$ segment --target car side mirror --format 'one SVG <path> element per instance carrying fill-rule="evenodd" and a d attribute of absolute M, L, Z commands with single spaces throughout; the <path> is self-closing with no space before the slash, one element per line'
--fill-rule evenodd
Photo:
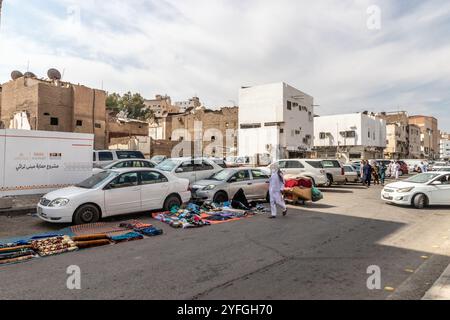
<path fill-rule="evenodd" d="M 181 168 L 177 168 L 175 172 L 176 173 L 182 173 L 185 171 Z"/>
<path fill-rule="evenodd" d="M 442 182 L 440 181 L 435 181 L 431 183 L 433 184 L 432 185 L 438 186 L 436 185 L 442 185 Z"/>
<path fill-rule="evenodd" d="M 237 182 L 237 178 L 236 177 L 232 177 L 231 179 L 230 177 L 229 183 L 233 183 Z"/>

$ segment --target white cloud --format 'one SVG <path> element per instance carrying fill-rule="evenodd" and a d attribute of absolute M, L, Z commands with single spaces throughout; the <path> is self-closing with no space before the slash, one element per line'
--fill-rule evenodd
<path fill-rule="evenodd" d="M 450 4 L 446 1 L 429 1 L 425 3 L 388 1 L 301 1 L 227 0 L 83 1 L 63 0 L 42 6 L 40 1 L 31 2 L 26 11 L 29 17 L 5 17 L 0 46 L 0 81 L 7 81 L 10 70 L 24 67 L 29 59 L 34 72 L 43 76 L 47 68 L 55 66 L 65 70 L 66 80 L 98 87 L 103 83 L 108 91 L 139 91 L 148 97 L 158 93 L 168 93 L 175 99 L 183 99 L 197 94 L 210 106 L 230 104 L 230 100 L 236 100 L 239 86 L 279 81 L 285 81 L 314 96 L 320 105 L 319 114 L 358 111 L 362 108 L 378 110 L 409 108 L 410 112 L 426 112 L 439 116 L 443 129 L 450 130 L 449 106 L 450 94 L 447 89 L 450 83 L 450 66 L 447 62 L 450 51 L 450 45 L 445 40 L 449 24 Z M 374 3 L 382 8 L 382 29 L 377 31 L 368 30 L 366 8 Z M 73 6 L 78 6 L 82 24 L 73 23 Z M 16 0 L 14 7 L 25 6 L 26 0 Z M 10 11 L 12 16 L 16 11 L 11 4 Z"/>

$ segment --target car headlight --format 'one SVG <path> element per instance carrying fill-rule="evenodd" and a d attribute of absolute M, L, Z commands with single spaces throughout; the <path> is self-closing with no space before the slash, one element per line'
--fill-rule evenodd
<path fill-rule="evenodd" d="M 212 190 L 216 188 L 216 185 L 209 185 L 204 188 L 203 189 L 203 190 L 208 191 Z"/>
<path fill-rule="evenodd" d="M 406 188 L 398 189 L 397 192 L 400 193 L 406 193 L 410 192 L 415 188 L 413 187 L 408 187 L 410 188 Z"/>
<path fill-rule="evenodd" d="M 62 207 L 66 206 L 69 202 L 69 199 L 61 198 L 60 198 L 53 200 L 49 205 L 49 207 Z"/>

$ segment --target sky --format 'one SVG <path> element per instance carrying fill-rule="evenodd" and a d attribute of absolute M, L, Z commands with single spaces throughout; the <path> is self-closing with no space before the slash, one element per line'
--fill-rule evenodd
<path fill-rule="evenodd" d="M 104 89 L 109 92 L 140 92 L 146 99 L 158 94 L 169 94 L 174 102 L 198 95 L 206 106 L 213 108 L 237 104 L 239 87 L 283 81 L 313 96 L 317 106 L 316 113 L 321 115 L 368 111 L 407 111 L 411 114 L 432 115 L 439 119 L 440 130 L 450 131 L 450 0 L 318 0 L 126 0 L 4 0 L 0 34 L 0 83 L 8 81 L 12 70 L 31 71 L 43 78 L 49 68 L 57 68 L 63 73 L 65 81 Z"/>

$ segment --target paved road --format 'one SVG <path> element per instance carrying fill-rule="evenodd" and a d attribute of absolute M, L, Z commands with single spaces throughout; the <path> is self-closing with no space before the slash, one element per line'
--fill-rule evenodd
<path fill-rule="evenodd" d="M 198 229 L 178 230 L 156 223 L 164 229 L 166 235 L 141 241 L 87 250 L 0 268 L 0 299 L 252 299 L 420 299 L 449 264 L 450 208 L 433 208 L 420 211 L 383 204 L 379 199 L 380 187 L 367 190 L 359 186 L 337 186 L 326 191 L 322 202 L 299 208 L 291 208 L 287 217 L 271 220 L 261 216 L 241 221 Z M 48 226 L 31 217 L 0 218 L 0 237 L 47 230 Z M 82 290 L 71 291 L 66 288 L 66 268 L 71 265 L 79 265 L 82 272 Z M 372 265 L 380 266 L 382 274 L 382 290 L 367 290 L 367 268 Z M 395 291 L 384 290 L 391 286 Z"/>

